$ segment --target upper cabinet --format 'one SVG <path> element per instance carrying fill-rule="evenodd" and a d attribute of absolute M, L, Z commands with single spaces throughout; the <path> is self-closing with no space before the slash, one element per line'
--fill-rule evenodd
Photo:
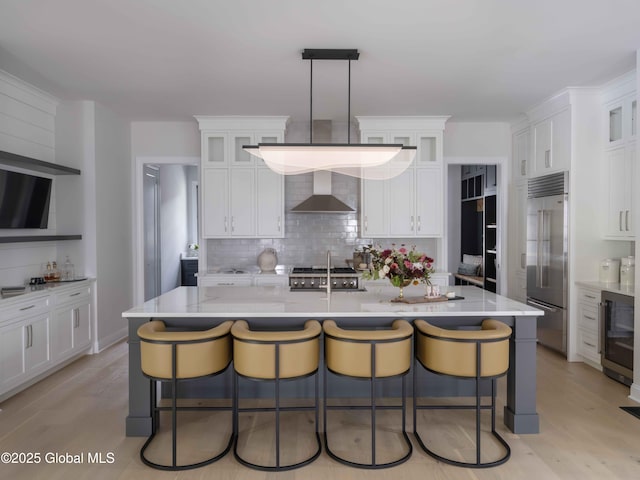
<path fill-rule="evenodd" d="M 532 129 L 533 152 L 532 153 L 533 162 L 530 173 L 531 176 L 537 176 L 569 170 L 571 157 L 571 111 L 568 106 L 562 110 L 533 124 Z"/>
<path fill-rule="evenodd" d="M 635 75 L 626 75 L 616 80 L 604 90 L 603 96 L 605 133 L 603 157 L 604 161 L 603 172 L 605 180 L 605 238 L 615 240 L 635 240 L 635 231 L 633 223 L 634 213 L 634 185 L 636 166 L 637 104 L 635 85 Z"/>
<path fill-rule="evenodd" d="M 529 144 L 530 131 L 528 127 L 513 134 L 512 139 L 512 177 L 515 182 L 518 182 L 526 180 L 528 176 L 529 161 L 530 157 Z"/>
<path fill-rule="evenodd" d="M 284 238 L 284 177 L 273 172 L 260 159 L 245 152 L 242 147 L 248 144 L 283 142 L 287 117 L 223 117 L 197 116 L 201 133 L 202 150 L 201 155 L 201 219 L 203 238 Z"/>
<path fill-rule="evenodd" d="M 361 235 L 366 238 L 442 237 L 444 228 L 443 147 L 443 137 L 444 125 L 448 117 L 444 116 L 430 117 L 357 117 L 361 134 L 361 143 L 392 143 L 415 146 L 417 150 L 415 159 L 410 167 L 400 175 L 388 180 L 362 180 L 361 199 Z"/>

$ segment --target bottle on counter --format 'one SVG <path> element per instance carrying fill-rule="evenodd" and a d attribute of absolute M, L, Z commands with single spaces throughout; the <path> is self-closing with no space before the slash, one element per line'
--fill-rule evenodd
<path fill-rule="evenodd" d="M 61 275 L 61 273 L 59 269 L 58 268 L 57 263 L 58 262 L 54 261 L 52 263 L 52 274 L 53 280 L 51 281 L 60 281 Z"/>
<path fill-rule="evenodd" d="M 51 262 L 47 262 L 46 266 L 44 270 L 43 277 L 45 281 L 45 282 L 49 282 L 53 281 L 53 272 Z"/>
<path fill-rule="evenodd" d="M 74 280 L 75 276 L 74 266 L 70 261 L 69 256 L 66 256 L 66 259 L 63 268 L 62 275 L 62 279 L 66 281 L 70 281 Z"/>

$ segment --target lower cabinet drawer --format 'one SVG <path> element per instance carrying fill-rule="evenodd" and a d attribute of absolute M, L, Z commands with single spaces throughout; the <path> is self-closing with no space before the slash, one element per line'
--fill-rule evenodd
<path fill-rule="evenodd" d="M 578 330 L 578 352 L 585 357 L 599 364 L 600 362 L 599 344 L 598 333 L 580 328 Z"/>
<path fill-rule="evenodd" d="M 597 307 L 589 304 L 579 303 L 578 306 L 578 322 L 580 327 L 597 332 L 599 332 L 599 312 Z"/>

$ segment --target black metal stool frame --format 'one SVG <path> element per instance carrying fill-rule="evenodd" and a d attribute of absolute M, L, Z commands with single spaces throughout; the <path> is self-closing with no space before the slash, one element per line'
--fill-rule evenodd
<path fill-rule="evenodd" d="M 386 380 L 400 377 L 402 381 L 401 405 L 376 405 L 375 388 L 379 379 L 375 376 L 376 366 L 376 345 L 382 343 L 394 343 L 413 338 L 410 336 L 401 338 L 370 340 L 360 339 L 347 339 L 330 335 L 325 332 L 325 338 L 329 338 L 343 342 L 371 344 L 371 378 L 354 377 L 335 372 L 328 368 L 328 363 L 325 358 L 325 367 L 323 389 L 323 418 L 325 450 L 330 457 L 342 464 L 358 468 L 371 469 L 382 469 L 399 465 L 407 461 L 412 456 L 413 448 L 406 430 L 406 376 L 411 368 L 400 374 L 382 378 Z M 371 410 L 371 455 L 372 460 L 370 464 L 359 463 L 350 461 L 338 456 L 329 448 L 327 425 L 327 410 Z M 402 433 L 409 451 L 402 457 L 394 461 L 382 464 L 376 463 L 376 443 L 375 439 L 376 427 L 376 409 L 385 410 L 402 410 Z M 328 372 L 338 376 L 362 380 L 368 380 L 370 384 L 370 405 L 346 406 L 328 405 Z"/>
<path fill-rule="evenodd" d="M 302 339 L 278 341 L 274 340 L 249 340 L 234 338 L 234 341 L 246 343 L 275 345 L 275 379 L 263 379 L 247 376 L 234 372 L 234 426 L 235 440 L 233 449 L 234 455 L 238 462 L 250 468 L 262 471 L 284 471 L 296 469 L 309 464 L 316 460 L 321 453 L 322 448 L 319 430 L 319 386 L 318 369 L 306 375 L 280 379 L 280 345 L 285 344 L 303 343 L 319 338 L 321 334 L 311 337 Z M 237 449 L 239 437 L 239 412 L 270 412 L 275 411 L 276 421 L 276 466 L 268 466 L 255 464 L 244 459 L 240 456 Z M 280 411 L 308 411 L 315 410 L 315 432 L 318 449 L 311 456 L 300 462 L 284 466 L 280 464 Z M 239 408 L 239 378 L 244 378 L 252 381 L 265 382 L 275 382 L 275 407 L 261 407 Z M 280 381 L 294 381 L 306 378 L 315 375 L 314 407 L 298 406 L 280 407 Z"/>
<path fill-rule="evenodd" d="M 440 461 L 450 465 L 474 468 L 485 468 L 494 467 L 505 463 L 510 457 L 511 451 L 509 445 L 495 429 L 495 410 L 496 380 L 506 374 L 481 377 L 481 344 L 505 341 L 505 338 L 491 339 L 465 339 L 440 337 L 427 334 L 415 328 L 416 334 L 442 341 L 469 343 L 476 343 L 476 377 L 465 377 L 445 374 L 429 369 L 422 364 L 417 357 L 417 337 L 414 346 L 414 362 L 418 363 L 426 370 L 435 374 L 450 377 L 475 380 L 475 393 L 476 401 L 474 405 L 417 405 L 417 366 L 414 364 L 413 379 L 413 425 L 414 435 L 420 446 L 426 453 Z M 417 412 L 421 409 L 435 409 L 450 410 L 475 409 L 476 413 L 476 463 L 462 462 L 444 457 L 428 449 L 417 431 Z M 481 442 L 480 438 L 481 430 L 481 410 L 491 409 L 491 432 L 498 441 L 502 444 L 506 451 L 505 455 L 499 459 L 492 462 L 481 463 Z M 491 405 L 481 405 L 480 383 L 481 379 L 491 380 Z"/>
<path fill-rule="evenodd" d="M 172 379 L 167 379 L 144 375 L 151 380 L 152 432 L 140 450 L 140 459 L 146 465 L 156 469 L 174 471 L 193 469 L 208 465 L 222 458 L 230 451 L 233 441 L 236 432 L 232 431 L 229 441 L 224 450 L 215 456 L 204 461 L 186 465 L 177 465 L 177 411 L 232 411 L 232 428 L 234 427 L 233 420 L 234 406 L 210 407 L 177 407 L 177 391 L 178 383 L 197 379 L 217 376 L 225 372 L 231 363 L 231 361 L 221 370 L 212 374 L 199 377 L 181 379 L 177 379 L 177 346 L 182 345 L 208 342 L 230 336 L 230 332 L 223 335 L 199 340 L 181 341 L 165 341 L 141 339 L 142 342 L 172 345 Z M 172 465 L 163 465 L 152 462 L 145 457 L 145 452 L 157 433 L 160 424 L 159 411 L 172 411 Z M 161 407 L 157 405 L 156 385 L 152 382 L 166 383 L 170 382 L 172 386 L 171 401 L 171 407 Z"/>

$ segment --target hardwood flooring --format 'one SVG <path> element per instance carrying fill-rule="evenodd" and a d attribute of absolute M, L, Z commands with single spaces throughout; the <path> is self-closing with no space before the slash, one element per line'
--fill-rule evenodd
<path fill-rule="evenodd" d="M 427 479 L 545 479 L 640 479 L 640 420 L 617 407 L 635 404 L 627 398 L 629 389 L 582 363 L 568 363 L 560 356 L 541 347 L 538 351 L 538 410 L 541 420 L 541 433 L 537 435 L 515 435 L 507 432 L 502 423 L 502 410 L 505 392 L 504 380 L 499 386 L 497 417 L 498 430 L 512 447 L 512 457 L 504 466 L 483 470 L 472 470 L 441 464 L 422 452 L 413 438 L 414 454 L 408 462 L 392 469 L 373 471 L 350 468 L 333 461 L 324 453 L 311 465 L 291 472 L 265 473 L 242 467 L 230 454 L 217 463 L 200 469 L 176 473 L 153 470 L 142 464 L 138 457 L 143 438 L 124 436 L 124 423 L 127 412 L 127 345 L 123 342 L 98 355 L 84 357 L 55 374 L 0 404 L 0 452 L 40 453 L 40 464 L 0 464 L 0 479 L 137 479 L 214 479 L 218 480 L 297 479 L 311 480 L 344 479 L 350 480 Z M 455 411 L 435 414 L 423 410 L 420 431 L 435 447 L 460 458 L 472 458 L 472 413 Z M 181 461 L 193 461 L 204 458 L 222 444 L 230 426 L 226 412 L 205 418 L 202 413 L 186 413 L 180 417 L 181 436 L 179 451 Z M 365 414 L 332 412 L 330 424 L 332 450 L 360 461 L 367 461 L 370 446 Z M 250 461 L 266 461 L 273 452 L 273 441 L 269 428 L 270 415 L 260 413 L 244 415 L 240 427 L 243 437 L 240 447 Z M 293 461 L 313 449 L 312 416 L 303 417 L 283 416 L 283 462 Z M 400 452 L 397 432 L 398 412 L 389 412 L 388 418 L 383 418 L 378 441 L 381 459 Z M 156 443 L 147 453 L 156 460 L 168 461 L 167 420 Z M 78 455 L 84 453 L 81 464 L 51 463 L 50 453 Z M 101 453 L 103 461 L 108 462 L 112 453 L 113 463 L 90 463 L 88 453 Z M 487 454 L 498 453 L 486 435 Z"/>

